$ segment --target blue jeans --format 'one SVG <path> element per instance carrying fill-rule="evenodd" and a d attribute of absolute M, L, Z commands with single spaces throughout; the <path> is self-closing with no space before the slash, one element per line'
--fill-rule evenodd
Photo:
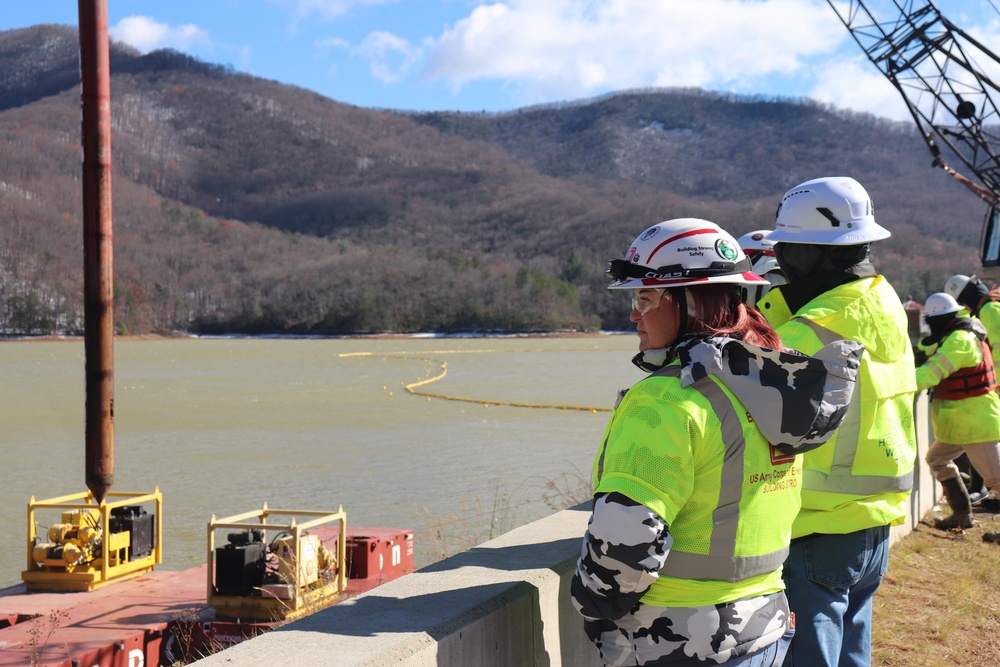
<path fill-rule="evenodd" d="M 871 628 L 872 600 L 887 569 L 889 545 L 889 526 L 882 526 L 844 534 L 815 534 L 792 542 L 783 572 L 789 606 L 796 618 L 796 635 L 785 660 L 784 667 L 869 667 L 871 663 Z"/>
<path fill-rule="evenodd" d="M 725 667 L 779 667 L 784 659 L 795 632 L 794 628 L 790 628 L 788 632 L 777 641 L 765 648 L 724 663 Z"/>

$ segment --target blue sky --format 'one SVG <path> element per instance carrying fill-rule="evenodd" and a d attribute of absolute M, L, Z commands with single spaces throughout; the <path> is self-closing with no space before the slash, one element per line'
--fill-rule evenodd
<path fill-rule="evenodd" d="M 868 61 L 825 0 L 445 0 L 107 0 L 111 36 L 144 51 L 168 47 L 257 76 L 307 88 L 333 99 L 365 107 L 423 110 L 503 111 L 536 104 L 580 99 L 633 87 L 693 87 L 751 95 L 802 97 L 894 119 L 910 119 L 898 93 Z M 1000 0 L 934 0 L 945 16 L 1000 52 Z M 0 31 L 44 23 L 77 25 L 77 2 L 5 2 L 0 17 Z M 867 0 L 869 7 L 895 11 L 891 0 Z"/>

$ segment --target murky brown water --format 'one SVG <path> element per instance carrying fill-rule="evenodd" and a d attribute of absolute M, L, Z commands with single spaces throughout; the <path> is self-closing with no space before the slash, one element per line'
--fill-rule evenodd
<path fill-rule="evenodd" d="M 433 399 L 408 394 L 403 386 L 447 374 L 417 391 L 503 403 L 611 408 L 617 390 L 636 381 L 641 375 L 629 362 L 637 344 L 634 335 L 577 338 L 258 339 L 191 339 L 115 342 L 115 491 L 148 493 L 158 486 L 163 494 L 164 569 L 181 569 L 204 562 L 207 520 L 260 508 L 265 501 L 272 508 L 335 510 L 342 504 L 352 525 L 411 528 L 416 532 L 417 566 L 426 565 L 440 548 L 428 537 L 433 524 L 462 533 L 488 533 L 491 519 L 499 531 L 541 517 L 551 511 L 543 500 L 547 483 L 567 474 L 587 476 L 608 413 Z M 17 583 L 25 564 L 26 506 L 31 495 L 40 500 L 84 491 L 84 348 L 78 341 L 0 342 L 0 449 L 3 453 L 3 483 L 0 487 L 0 586 Z"/>

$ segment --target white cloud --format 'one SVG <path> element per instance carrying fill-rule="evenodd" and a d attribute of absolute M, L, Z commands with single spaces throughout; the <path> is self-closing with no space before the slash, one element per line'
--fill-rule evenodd
<path fill-rule="evenodd" d="M 412 45 L 409 41 L 387 32 L 373 32 L 366 37 L 356 50 L 357 54 L 368 61 L 371 73 L 375 78 L 384 83 L 395 83 L 410 75 L 414 67 L 423 57 L 423 51 L 421 47 Z"/>
<path fill-rule="evenodd" d="M 268 0 L 272 3 L 293 6 L 295 15 L 299 20 L 316 15 L 328 20 L 347 14 L 356 7 L 371 6 L 385 4 L 396 0 Z"/>
<path fill-rule="evenodd" d="M 867 111 L 883 117 L 909 121 L 912 117 L 901 94 L 876 66 L 867 59 L 858 47 L 858 56 L 837 60 L 829 59 L 816 66 L 816 82 L 808 96 L 822 102 L 830 103 L 837 107 Z M 949 93 L 949 87 L 943 83 L 939 66 L 947 61 L 940 55 L 922 60 L 913 70 L 902 72 L 901 79 L 908 100 L 936 123 L 952 122 L 948 110 L 953 110 L 956 103 Z M 984 104 L 983 96 L 975 93 L 982 89 L 980 82 L 968 71 L 951 61 L 944 66 L 948 81 L 961 93 L 964 89 L 975 104 Z M 974 69 L 995 81 L 1000 73 L 1000 64 L 965 40 L 959 38 L 964 54 L 970 61 Z M 983 45 L 1000 43 L 999 23 L 993 21 L 988 24 L 974 27 L 967 32 Z"/>
<path fill-rule="evenodd" d="M 850 36 L 825 2 L 816 0 L 700 0 L 696 2 L 650 2 L 646 0 L 510 0 L 478 7 L 438 38 L 423 73 L 427 79 L 444 81 L 456 89 L 477 80 L 499 80 L 518 88 L 527 99 L 546 100 L 574 98 L 616 89 L 653 86 L 691 86 L 740 91 L 744 81 L 772 75 L 801 76 L 809 58 L 831 53 Z"/>
<path fill-rule="evenodd" d="M 174 26 L 159 22 L 147 16 L 134 15 L 124 18 L 108 30 L 112 38 L 129 44 L 144 53 L 161 48 L 171 48 L 184 52 L 191 51 L 200 46 L 206 46 L 210 44 L 208 32 L 193 24 Z"/>
<path fill-rule="evenodd" d="M 863 55 L 836 62 L 830 61 L 818 66 L 816 73 L 816 83 L 806 96 L 823 103 L 831 104 L 838 108 L 869 112 L 881 117 L 899 120 L 913 120 L 902 96 L 887 78 L 870 62 Z"/>
<path fill-rule="evenodd" d="M 995 59 L 984 53 L 978 48 L 963 39 L 962 43 L 965 53 L 977 71 L 995 82 L 1000 80 L 1000 64 Z M 966 31 L 974 40 L 992 50 L 994 54 L 997 52 L 996 45 L 1000 44 L 1000 21 L 992 20 L 986 24 L 977 26 L 973 25 Z M 981 86 L 977 83 L 973 85 L 977 89 Z M 955 70 L 950 70 L 949 74 L 953 74 Z M 995 104 L 999 101 L 995 99 Z"/>
<path fill-rule="evenodd" d="M 317 48 L 321 53 L 325 53 L 331 50 L 338 49 L 350 49 L 350 43 L 343 39 L 334 37 L 329 37 L 316 40 L 314 43 Z"/>

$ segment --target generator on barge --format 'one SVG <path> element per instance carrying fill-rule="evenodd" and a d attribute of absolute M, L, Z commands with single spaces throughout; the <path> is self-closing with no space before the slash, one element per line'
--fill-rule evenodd
<path fill-rule="evenodd" d="M 161 529 L 156 517 L 162 515 L 162 497 L 158 488 L 151 494 L 108 492 L 109 501 L 96 504 L 90 492 L 39 501 L 32 497 L 28 505 L 28 549 L 27 568 L 21 575 L 28 591 L 90 591 L 112 582 L 140 575 L 152 570 L 154 565 L 162 562 Z M 58 511 L 60 519 L 49 523 L 44 538 L 38 531 L 36 516 L 47 510 Z M 145 504 L 154 504 L 152 511 L 147 511 Z"/>

